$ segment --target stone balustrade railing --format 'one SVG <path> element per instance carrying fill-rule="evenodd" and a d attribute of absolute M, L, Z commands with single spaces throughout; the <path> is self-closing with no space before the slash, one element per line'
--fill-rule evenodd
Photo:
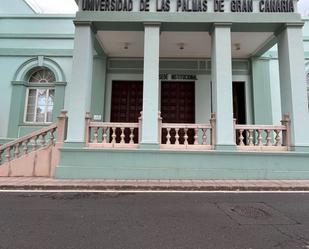
<path fill-rule="evenodd" d="M 140 135 L 139 123 L 126 123 L 104 122 L 95 122 L 91 121 L 91 117 L 90 113 L 86 113 L 86 133 L 85 143 L 86 147 L 101 148 L 137 148 L 139 143 Z"/>
<path fill-rule="evenodd" d="M 251 151 L 288 151 L 290 148 L 290 120 L 288 115 L 285 115 L 283 120 L 281 121 L 282 125 L 235 125 L 235 139 L 238 150 Z"/>
<path fill-rule="evenodd" d="M 185 124 L 165 123 L 161 123 L 161 149 L 173 149 L 204 150 L 208 150 L 213 149 L 215 142 L 215 115 L 213 114 L 209 124 Z"/>
<path fill-rule="evenodd" d="M 60 116 L 58 118 L 58 122 L 22 137 L 19 138 L 13 141 L 0 146 L 0 165 L 6 162 L 10 162 L 11 160 L 16 159 L 31 152 L 35 151 L 41 148 L 46 147 L 50 145 L 54 145 L 56 141 L 59 142 L 63 142 L 65 138 L 66 120 L 66 111 L 62 111 Z"/>

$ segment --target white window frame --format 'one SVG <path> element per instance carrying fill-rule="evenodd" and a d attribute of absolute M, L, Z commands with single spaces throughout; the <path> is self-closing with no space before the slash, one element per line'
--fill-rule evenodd
<path fill-rule="evenodd" d="M 52 122 L 53 121 L 47 122 L 47 109 L 48 105 L 45 106 L 45 111 L 44 122 L 36 122 L 37 114 L 38 96 L 38 90 L 41 89 L 47 90 L 45 98 L 46 98 L 46 102 L 44 103 L 48 103 L 48 98 L 50 89 L 55 91 L 55 88 L 53 87 L 28 87 L 27 90 L 26 94 L 26 98 L 24 112 L 24 123 L 29 124 L 51 124 Z M 35 105 L 34 119 L 33 119 L 34 121 L 27 121 L 27 111 L 29 99 L 29 91 L 31 90 L 36 90 Z M 54 106 L 53 104 L 53 108 L 54 110 Z"/>

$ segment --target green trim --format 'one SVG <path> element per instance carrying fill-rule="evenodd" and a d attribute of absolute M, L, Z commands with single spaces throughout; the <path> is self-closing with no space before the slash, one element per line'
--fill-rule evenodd
<path fill-rule="evenodd" d="M 44 33 L 36 34 L 38 33 L 28 34 L 29 33 L 22 34 L 18 33 L 18 34 L 7 33 L 1 34 L 0 32 L 0 39 L 67 39 L 74 40 L 74 34 L 42 34 Z"/>
<path fill-rule="evenodd" d="M 157 150 L 161 147 L 160 146 L 159 144 L 152 144 L 144 143 L 140 143 L 139 146 L 140 149 L 145 150 Z"/>
<path fill-rule="evenodd" d="M 66 86 L 67 84 L 67 82 L 59 82 L 43 83 L 33 83 L 25 81 L 11 81 L 11 84 L 16 86 L 20 85 L 28 87 L 49 87 L 62 86 Z"/>
<path fill-rule="evenodd" d="M 178 13 L 169 13 L 149 12 L 145 13 L 141 12 L 129 13 L 123 12 L 119 13 L 109 12 L 90 12 L 85 11 L 81 12 L 77 12 L 76 19 L 77 22 L 93 22 L 98 30 L 119 30 L 144 31 L 144 22 L 160 22 L 161 26 L 160 31 L 207 31 L 211 30 L 213 23 L 232 23 L 232 32 L 238 31 L 249 32 L 253 30 L 257 32 L 274 32 L 279 29 L 282 25 L 287 23 L 292 24 L 303 24 L 298 13 L 281 14 L 257 13 L 206 13 L 188 13 L 184 12 Z M 247 23 L 249 19 L 251 23 Z"/>
<path fill-rule="evenodd" d="M 186 74 L 211 74 L 211 60 L 208 58 L 160 58 L 160 73 L 170 73 L 174 74 L 186 72 Z M 143 74 L 143 58 L 108 58 L 108 73 L 123 74 Z M 232 63 L 232 67 L 233 75 L 248 75 L 251 73 L 250 62 L 248 59 L 233 59 Z"/>
<path fill-rule="evenodd" d="M 75 17 L 75 15 L 69 14 L 29 14 L 13 15 L 9 15 L 1 14 L 0 17 L 0 19 L 72 19 L 72 21 Z"/>
<path fill-rule="evenodd" d="M 107 57 L 107 55 L 103 48 L 103 44 L 102 46 L 101 43 L 95 35 L 94 38 L 94 47 L 95 51 L 99 54 L 98 55 L 105 57 Z"/>
<path fill-rule="evenodd" d="M 268 39 L 256 49 L 256 51 L 251 54 L 251 57 L 257 57 L 261 56 L 274 46 L 277 42 L 277 38 L 276 36 L 272 36 Z"/>
<path fill-rule="evenodd" d="M 56 56 L 67 57 L 72 57 L 73 55 L 73 49 L 40 49 L 32 48 L 34 49 L 24 48 L 0 48 L 0 56 L 12 56 L 16 57 L 33 56 L 42 56 L 42 55 L 47 56 L 51 56 L 58 57 Z"/>
<path fill-rule="evenodd" d="M 84 148 L 85 148 L 85 143 L 77 142 L 72 142 L 66 141 L 63 145 L 63 149 L 69 148 L 70 149 L 78 150 Z"/>
<path fill-rule="evenodd" d="M 293 146 L 292 145 L 291 150 L 297 152 L 302 152 L 309 153 L 309 146 Z"/>
<path fill-rule="evenodd" d="M 235 151 L 236 149 L 236 145 L 222 145 L 219 144 L 215 145 L 215 150 L 224 151 Z"/>
<path fill-rule="evenodd" d="M 12 85 L 12 94 L 11 99 L 10 110 L 8 128 L 8 132 L 7 137 L 13 138 L 17 138 L 19 131 L 19 127 L 18 129 L 19 124 L 23 123 L 23 119 L 25 103 L 26 93 L 26 86 L 23 84 L 15 84 L 17 85 Z"/>
<path fill-rule="evenodd" d="M 56 169 L 56 178 L 84 178 L 93 179 L 97 178 L 110 179 L 309 179 L 309 171 L 307 164 L 309 157 L 309 153 L 292 152 L 278 153 L 223 151 L 179 151 L 147 150 L 95 149 L 61 148 L 61 155 L 60 164 Z"/>

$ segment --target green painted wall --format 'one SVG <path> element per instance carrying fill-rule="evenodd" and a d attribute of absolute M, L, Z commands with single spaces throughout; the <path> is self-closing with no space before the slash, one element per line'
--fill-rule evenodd
<path fill-rule="evenodd" d="M 1 71 L 0 94 L 1 103 L 0 108 L 0 138 L 11 138 L 21 136 L 42 126 L 30 125 L 23 123 L 25 100 L 26 87 L 22 84 L 12 84 L 12 81 L 17 80 L 22 81 L 28 78 L 22 78 L 16 79 L 18 70 L 27 64 L 28 61 L 38 60 L 40 57 L 48 59 L 47 65 L 54 63 L 60 68 L 54 73 L 61 75 L 61 81 L 69 82 L 71 77 L 73 44 L 74 40 L 74 26 L 72 21 L 73 15 L 39 15 L 26 12 L 16 4 L 16 13 L 10 13 L 10 11 L 3 13 L 0 12 L 0 63 Z M 66 96 L 65 91 L 66 86 L 61 82 L 56 87 L 56 100 L 54 110 L 53 119 L 55 120 L 60 111 L 65 105 Z M 2 2 L 1 7 L 9 8 L 8 6 L 17 1 L 5 1 L 4 6 Z M 29 68 L 31 70 L 31 61 Z"/>
<path fill-rule="evenodd" d="M 271 86 L 270 63 L 268 59 L 258 58 L 252 58 L 252 73 L 253 93 L 254 115 L 254 124 L 272 124 L 273 122 L 272 110 L 271 93 Z"/>
<path fill-rule="evenodd" d="M 95 59 L 94 57 L 93 72 L 92 86 L 91 103 L 91 112 L 93 115 L 97 115 L 101 116 L 101 119 L 95 121 L 103 121 L 104 115 L 105 102 L 106 74 L 106 70 L 107 66 L 105 57 L 96 57 Z"/>
<path fill-rule="evenodd" d="M 309 154 L 292 152 L 286 153 L 237 152 L 217 151 L 195 151 L 195 152 L 147 150 L 119 150 L 107 149 L 108 150 L 63 148 L 61 151 L 61 158 L 60 165 L 56 170 L 56 178 L 87 178 L 93 179 L 97 178 L 110 179 L 260 179 L 309 179 L 309 169 L 307 163 L 309 159 Z"/>

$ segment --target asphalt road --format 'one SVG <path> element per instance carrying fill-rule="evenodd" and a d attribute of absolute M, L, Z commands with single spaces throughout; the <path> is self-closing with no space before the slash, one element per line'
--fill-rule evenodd
<path fill-rule="evenodd" d="M 288 249 L 309 248 L 309 194 L 262 194 L 186 193 L 39 193 L 0 193 L 0 249 L 93 249 L 97 248 L 116 249 L 236 249 L 257 249 L 280 248 Z"/>

